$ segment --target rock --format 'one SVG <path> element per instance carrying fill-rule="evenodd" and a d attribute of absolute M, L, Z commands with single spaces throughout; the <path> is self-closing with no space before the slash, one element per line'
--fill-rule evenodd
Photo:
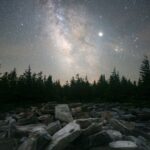
<path fill-rule="evenodd" d="M 36 138 L 37 140 L 37 150 L 43 150 L 43 147 L 44 149 L 46 145 L 51 141 L 51 137 L 47 131 L 43 128 L 39 127 L 35 128 L 34 128 L 31 135 L 29 136 L 32 138 Z"/>
<path fill-rule="evenodd" d="M 144 150 L 150 150 L 150 145 L 148 141 L 143 137 L 142 136 L 136 137 L 132 136 L 128 136 L 127 138 L 126 136 L 126 139 L 134 142 L 138 145 L 139 149 Z"/>
<path fill-rule="evenodd" d="M 78 119 L 75 121 L 79 124 L 80 124 L 81 129 L 85 129 L 86 128 L 90 126 L 88 125 L 91 125 L 93 123 L 100 123 L 101 121 L 101 119 L 97 118 L 88 118 L 84 119 Z"/>
<path fill-rule="evenodd" d="M 33 130 L 35 128 L 41 128 L 39 127 L 44 128 L 46 129 L 46 125 L 42 124 L 29 124 L 31 125 L 17 126 L 17 130 L 20 132 L 22 132 L 30 134 Z"/>
<path fill-rule="evenodd" d="M 61 129 L 61 126 L 60 121 L 55 121 L 57 122 L 53 122 L 49 124 L 46 128 L 46 129 L 50 135 L 52 135 L 57 132 L 57 131 Z"/>
<path fill-rule="evenodd" d="M 61 105 L 57 105 L 55 108 L 55 118 L 61 120 L 62 121 L 69 122 L 73 121 L 73 118 L 69 108 L 67 104 L 59 104 Z"/>
<path fill-rule="evenodd" d="M 132 133 L 133 130 L 135 126 L 134 124 L 127 122 L 126 123 L 122 121 L 120 121 L 116 119 L 111 119 L 110 122 L 111 124 L 114 128 L 115 129 L 125 134 L 129 134 Z"/>
<path fill-rule="evenodd" d="M 29 138 L 25 141 L 24 142 L 24 143 L 19 146 L 18 150 L 36 150 L 36 139 L 34 138 Z"/>
<path fill-rule="evenodd" d="M 101 128 L 102 125 L 99 123 L 94 123 L 90 124 L 87 128 L 80 130 L 82 131 L 82 135 L 85 136 L 89 136 L 100 131 L 101 131 L 102 126 Z"/>
<path fill-rule="evenodd" d="M 41 116 L 39 116 L 38 119 L 40 123 L 48 124 L 52 122 L 53 122 L 53 117 L 51 115 L 47 114 Z"/>
<path fill-rule="evenodd" d="M 71 108 L 71 109 L 73 116 L 77 116 L 78 117 L 82 111 L 82 107 L 78 106 L 79 107 Z"/>
<path fill-rule="evenodd" d="M 48 133 L 44 128 L 38 127 L 40 128 L 34 128 L 28 139 L 21 145 L 20 146 L 18 150 L 43 150 L 51 140 L 51 137 Z"/>
<path fill-rule="evenodd" d="M 18 124 L 18 125 L 22 125 L 33 124 L 38 123 L 38 119 L 36 115 L 34 114 L 30 114 L 32 115 L 27 116 L 27 118 L 25 118 L 19 119 Z"/>
<path fill-rule="evenodd" d="M 89 138 L 90 136 L 99 132 L 100 132 L 102 127 L 101 128 L 102 124 L 98 122 L 93 122 L 92 123 L 91 118 L 87 119 L 80 119 L 80 122 L 78 122 L 79 120 L 77 121 L 80 125 L 81 128 L 82 126 L 81 130 L 81 134 L 75 141 L 75 145 L 80 145 L 81 150 L 82 149 L 86 149 L 90 147 L 91 145 L 89 142 Z"/>
<path fill-rule="evenodd" d="M 122 139 L 122 135 L 119 131 L 113 130 L 106 130 L 106 132 L 113 141 L 117 140 L 121 140 Z"/>
<path fill-rule="evenodd" d="M 112 150 L 116 150 L 114 149 L 119 150 L 137 150 L 138 147 L 137 146 L 134 142 L 130 141 L 117 141 L 109 143 L 109 146 Z"/>
<path fill-rule="evenodd" d="M 7 123 L 8 121 L 8 138 L 9 138 L 13 137 L 16 132 L 16 120 L 13 118 L 12 117 L 8 117 L 6 120 Z"/>
<path fill-rule="evenodd" d="M 112 140 L 108 134 L 104 131 L 100 131 L 102 132 L 99 132 L 88 137 L 88 143 L 84 143 L 87 144 L 89 144 L 89 147 L 91 147 L 104 146 L 110 144 L 108 143 L 112 141 Z"/>
<path fill-rule="evenodd" d="M 103 111 L 105 112 L 101 112 L 101 116 L 103 120 L 110 120 L 113 116 L 113 115 L 111 111 Z"/>
<path fill-rule="evenodd" d="M 82 103 L 72 103 L 68 105 L 72 108 L 74 108 L 82 106 Z"/>
<path fill-rule="evenodd" d="M 98 147 L 94 147 L 89 149 L 90 150 L 109 150 L 111 149 L 107 146 L 104 147 L 102 146 Z"/>
<path fill-rule="evenodd" d="M 17 146 L 17 140 L 16 139 L 8 138 L 4 138 L 6 139 L 1 139 L 0 142 L 0 150 L 16 150 Z"/>
<path fill-rule="evenodd" d="M 52 141 L 48 147 L 47 146 L 47 150 L 63 150 L 65 148 L 80 135 L 81 131 L 80 129 L 80 125 L 75 122 L 77 121 L 72 121 L 74 122 L 71 122 L 68 124 L 63 128 L 57 132 L 52 136 Z"/>
<path fill-rule="evenodd" d="M 99 112 L 95 109 L 92 109 L 90 112 L 90 116 L 93 118 L 97 117 L 95 118 L 101 117 L 101 112 Z"/>

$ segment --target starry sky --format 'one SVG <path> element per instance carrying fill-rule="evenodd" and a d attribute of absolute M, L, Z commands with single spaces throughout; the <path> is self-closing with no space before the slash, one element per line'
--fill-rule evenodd
<path fill-rule="evenodd" d="M 150 0 L 0 0 L 0 56 L 1 72 L 9 71 L 16 67 L 19 74 L 23 73 L 26 68 L 27 70 L 29 63 L 33 72 L 43 71 L 45 75 L 51 74 L 54 79 L 59 79 L 62 83 L 69 79 L 73 76 L 78 73 L 82 76 L 88 76 L 89 81 L 97 80 L 100 74 L 105 74 L 108 78 L 114 67 L 123 75 L 132 80 L 137 80 L 139 76 L 139 68 L 144 55 L 148 55 L 150 58 Z"/>

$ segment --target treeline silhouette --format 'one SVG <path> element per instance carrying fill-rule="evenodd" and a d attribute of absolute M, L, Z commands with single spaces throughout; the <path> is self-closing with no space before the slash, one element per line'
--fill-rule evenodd
<path fill-rule="evenodd" d="M 92 83 L 89 82 L 87 77 L 84 78 L 79 76 L 79 73 L 69 81 L 68 81 L 63 85 L 61 85 L 59 80 L 54 82 L 51 75 L 47 76 L 49 77 L 44 76 L 42 72 L 36 73 L 32 73 L 30 66 L 28 68 L 23 74 L 18 76 L 15 69 L 10 72 L 1 73 L 0 80 L 0 100 L 1 108 L 5 104 L 23 105 L 49 101 L 68 102 L 100 102 L 104 101 L 113 102 L 121 102 L 135 100 L 147 101 L 150 100 L 150 68 L 149 61 L 147 56 L 145 56 L 142 62 L 140 67 L 139 72 L 140 77 L 138 82 L 133 82 L 125 77 L 124 76 L 120 77 L 119 72 L 114 69 L 110 76 L 108 80 L 106 80 L 105 75 L 100 75 L 99 80 Z"/>

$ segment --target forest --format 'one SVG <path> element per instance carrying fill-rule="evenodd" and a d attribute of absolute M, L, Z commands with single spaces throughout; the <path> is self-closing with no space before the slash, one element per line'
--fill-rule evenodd
<path fill-rule="evenodd" d="M 0 73 L 0 98 L 1 108 L 7 107 L 5 105 L 21 106 L 29 104 L 34 104 L 43 102 L 56 101 L 60 103 L 66 102 L 70 103 L 71 102 L 84 102 L 82 103 L 91 102 L 116 102 L 139 101 L 144 101 L 149 102 L 150 98 L 150 68 L 148 56 L 144 56 L 144 58 L 139 69 L 139 81 L 132 81 L 123 76 L 120 76 L 118 71 L 114 68 L 108 80 L 106 80 L 105 75 L 100 75 L 99 80 L 92 83 L 88 82 L 88 77 L 82 77 L 78 74 L 74 77 L 72 77 L 70 81 L 66 81 L 65 85 L 61 85 L 59 80 L 55 82 L 50 74 L 48 77 L 44 76 L 42 72 L 36 73 L 32 73 L 30 65 L 28 68 L 22 75 L 17 75 L 16 69 L 14 69 L 10 72 Z"/>

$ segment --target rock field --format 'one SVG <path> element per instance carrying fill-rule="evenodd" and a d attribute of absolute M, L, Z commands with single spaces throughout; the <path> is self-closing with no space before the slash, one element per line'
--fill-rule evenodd
<path fill-rule="evenodd" d="M 129 104 L 109 103 L 96 103 L 98 104 L 90 103 L 84 104 L 80 103 L 62 104 L 58 104 L 54 102 L 47 103 L 43 103 L 33 107 L 27 108 L 17 108 L 13 111 L 1 114 L 0 117 L 0 150 L 150 150 L 150 108 L 145 108 L 135 107 Z"/>

